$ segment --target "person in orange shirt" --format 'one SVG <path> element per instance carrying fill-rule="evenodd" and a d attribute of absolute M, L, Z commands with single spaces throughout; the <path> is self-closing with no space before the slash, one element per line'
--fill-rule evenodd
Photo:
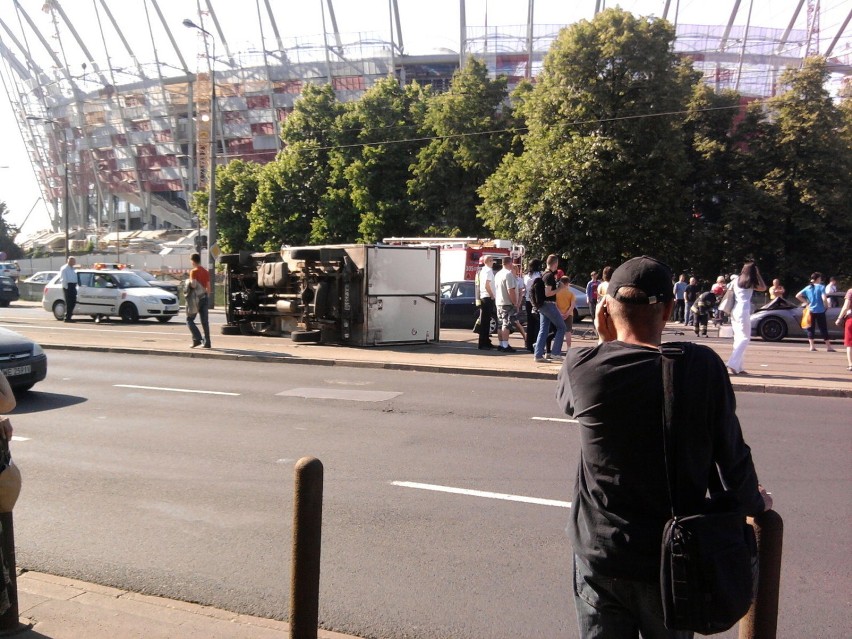
<path fill-rule="evenodd" d="M 205 348 L 211 348 L 208 314 L 209 303 L 208 296 L 210 289 L 210 276 L 208 270 L 201 266 L 199 253 L 193 253 L 190 257 L 192 265 L 185 288 L 187 324 L 192 336 L 192 349 L 201 346 Z M 199 316 L 203 332 L 203 342 L 201 333 L 195 323 L 195 318 Z"/>

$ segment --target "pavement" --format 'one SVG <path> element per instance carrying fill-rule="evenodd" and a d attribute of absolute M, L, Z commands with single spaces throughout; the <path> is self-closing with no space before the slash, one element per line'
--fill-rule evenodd
<path fill-rule="evenodd" d="M 509 342 L 518 350 L 514 354 L 477 350 L 475 335 L 469 331 L 444 330 L 438 343 L 358 348 L 309 344 L 294 344 L 287 338 L 213 335 L 213 349 L 190 349 L 185 327 L 170 324 L 162 326 L 162 338 L 140 340 L 138 335 L 123 331 L 93 331 L 85 321 L 74 326 L 58 322 L 34 333 L 8 322 L 4 325 L 36 339 L 44 348 L 206 358 L 387 369 L 522 378 L 556 379 L 559 364 L 537 364 L 523 348 L 521 338 L 514 334 Z M 248 616 L 195 604 L 161 598 L 19 569 L 17 580 L 20 625 L 10 632 L 23 639 L 143 639 L 247 638 L 258 639 L 290 636 L 288 623 Z M 749 374 L 731 378 L 736 391 L 852 398 L 852 373 L 847 371 L 845 348 L 835 344 L 837 352 L 809 351 L 806 340 L 772 344 L 753 339 L 745 356 Z M 698 338 L 678 324 L 670 323 L 663 341 L 687 340 L 705 343 L 725 358 L 731 351 L 732 339 L 720 337 L 712 327 L 708 338 Z M 595 341 L 588 321 L 575 326 L 573 346 L 593 345 Z M 319 629 L 319 639 L 344 639 L 348 636 Z"/>

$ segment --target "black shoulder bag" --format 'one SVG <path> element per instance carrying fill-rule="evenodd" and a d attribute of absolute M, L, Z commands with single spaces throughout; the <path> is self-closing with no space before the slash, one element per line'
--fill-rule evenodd
<path fill-rule="evenodd" d="M 731 507 L 731 495 L 723 494 L 719 500 L 712 500 L 704 513 L 688 515 L 678 514 L 677 503 L 675 439 L 673 435 L 675 399 L 674 382 L 676 363 L 684 358 L 684 345 L 662 345 L 664 454 L 672 518 L 665 524 L 662 542 L 661 569 L 661 588 L 665 627 L 671 630 L 684 630 L 707 634 L 720 633 L 730 628 L 745 615 L 751 606 L 757 581 L 757 550 L 754 532 L 741 513 Z M 718 470 L 714 468 L 714 483 L 721 485 Z M 712 508 L 714 503 L 724 504 L 728 507 Z"/>

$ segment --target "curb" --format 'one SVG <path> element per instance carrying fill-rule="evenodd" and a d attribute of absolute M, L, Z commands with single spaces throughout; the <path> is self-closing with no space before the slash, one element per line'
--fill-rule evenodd
<path fill-rule="evenodd" d="M 201 359 L 218 359 L 269 363 L 284 362 L 291 364 L 320 366 L 405 371 L 523 379 L 555 379 L 559 372 L 531 371 L 490 370 L 469 367 L 352 360 L 333 360 L 321 358 L 297 358 L 287 355 L 252 354 L 244 352 L 178 351 L 154 351 L 137 348 L 66 345 L 40 343 L 43 348 L 72 351 L 86 351 L 125 354 L 182 357 Z M 818 388 L 799 386 L 777 386 L 761 384 L 747 384 L 731 382 L 735 392 L 843 398 L 852 398 L 852 389 Z"/>

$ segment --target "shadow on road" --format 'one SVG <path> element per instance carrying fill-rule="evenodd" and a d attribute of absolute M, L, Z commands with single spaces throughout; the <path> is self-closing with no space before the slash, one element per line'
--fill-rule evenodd
<path fill-rule="evenodd" d="M 88 398 L 60 394 L 34 391 L 30 391 L 17 398 L 17 407 L 9 414 L 25 414 L 41 412 L 68 407 L 88 401 Z"/>

